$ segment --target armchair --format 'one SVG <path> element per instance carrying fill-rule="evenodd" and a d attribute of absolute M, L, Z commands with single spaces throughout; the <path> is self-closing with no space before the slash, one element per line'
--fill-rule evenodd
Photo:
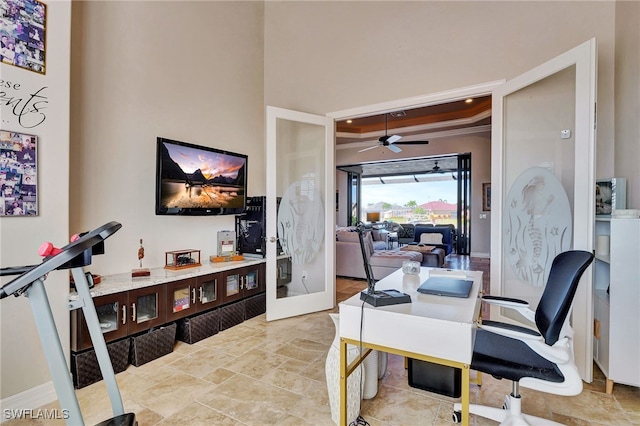
<path fill-rule="evenodd" d="M 574 363 L 573 348 L 573 330 L 569 324 L 568 318 L 572 303 L 580 278 L 593 259 L 593 254 L 585 251 L 569 251 L 560 254 L 554 259 L 543 294 L 535 312 L 528 308 L 528 303 L 520 300 L 491 296 L 483 296 L 483 301 L 507 308 L 513 308 L 535 323 L 537 330 L 493 321 L 483 321 L 477 330 L 471 368 L 498 378 L 504 378 L 513 381 L 511 394 L 506 396 L 502 409 L 470 404 L 470 413 L 494 420 L 504 425 L 516 424 L 520 425 L 533 424 L 557 425 L 557 423 L 523 414 L 521 410 L 521 398 L 519 392 L 519 385 L 540 391 L 565 396 L 578 395 L 582 390 L 582 380 Z M 461 422 L 461 404 L 457 402 L 454 406 L 454 422 Z"/>

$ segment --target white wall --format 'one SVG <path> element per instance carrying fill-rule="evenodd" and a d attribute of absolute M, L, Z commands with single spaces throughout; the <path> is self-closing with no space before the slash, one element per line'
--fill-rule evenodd
<path fill-rule="evenodd" d="M 613 174 L 613 93 L 615 2 L 558 1 L 541 3 L 533 1 L 505 2 L 464 1 L 458 2 L 435 1 L 423 2 L 352 2 L 265 2 L 265 100 L 267 104 L 321 114 L 449 90 L 514 77 L 594 37 L 598 40 L 599 59 L 598 80 L 598 175 Z"/>
<path fill-rule="evenodd" d="M 640 107 L 640 2 L 634 1 L 616 1 L 615 87 L 615 177 L 627 177 L 627 208 L 640 208 L 640 173 L 637 168 L 640 163 Z M 609 176 L 596 176 L 602 178 L 613 177 Z"/>
<path fill-rule="evenodd" d="M 263 2 L 115 2 L 91 1 L 74 3 L 73 9 L 71 175 L 70 198 L 70 225 L 74 232 L 90 229 L 112 220 L 122 223 L 123 228 L 108 241 L 105 255 L 96 258 L 90 271 L 100 274 L 125 272 L 138 266 L 137 252 L 140 238 L 144 240 L 145 254 L 143 267 L 162 267 L 165 263 L 165 252 L 180 249 L 200 249 L 202 260 L 217 253 L 216 232 L 235 229 L 234 216 L 204 217 L 156 216 L 154 211 L 156 142 L 157 136 L 248 154 L 248 195 L 264 195 L 264 150 L 263 71 Z"/>
<path fill-rule="evenodd" d="M 2 130 L 38 135 L 37 158 L 39 215 L 35 217 L 0 217 L 0 266 L 4 267 L 37 264 L 42 260 L 37 254 L 38 247 L 44 241 L 51 241 L 57 246 L 64 246 L 69 240 L 69 195 L 67 189 L 69 185 L 69 52 L 71 5 L 69 1 L 54 1 L 47 4 L 46 27 L 46 75 L 4 64 L 0 65 L 1 80 L 21 84 L 18 90 L 2 88 L 6 95 L 26 102 L 32 94 L 40 90 L 42 113 L 46 117 L 41 124 L 31 127 L 41 119 L 33 120 L 24 115 L 22 125 L 14 113 L 15 109 L 3 101 L 1 108 Z M 3 408 L 10 408 L 4 398 L 50 382 L 50 378 L 27 298 L 8 297 L 0 302 L 0 327 L 2 343 L 0 347 L 0 394 Z M 59 271 L 50 273 L 45 283 L 63 345 L 68 353 L 69 325 L 69 315 L 66 306 L 68 291 L 68 272 Z M 14 277 L 3 277 L 2 285 Z"/>

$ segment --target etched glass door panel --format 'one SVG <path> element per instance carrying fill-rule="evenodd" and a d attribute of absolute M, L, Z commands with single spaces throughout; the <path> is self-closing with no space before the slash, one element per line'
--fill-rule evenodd
<path fill-rule="evenodd" d="M 492 163 L 492 189 L 491 294 L 526 300 L 534 311 L 542 295 L 553 259 L 561 252 L 571 249 L 591 251 L 593 247 L 595 126 L 595 40 L 591 40 L 497 87 L 493 92 Z M 575 332 L 575 356 L 583 379 L 591 381 L 592 320 L 591 274 L 584 274 L 573 304 L 573 325 Z M 491 319 L 516 323 L 526 322 L 525 318 L 510 310 L 491 307 Z"/>
<path fill-rule="evenodd" d="M 333 121 L 328 118 L 267 106 L 267 304 L 267 321 L 332 308 L 335 298 L 334 256 L 335 176 L 333 172 Z M 283 271 L 283 259 L 290 261 L 288 270 Z M 284 271 L 288 275 L 287 280 L 282 280 Z M 282 253 L 276 253 L 278 244 Z"/>

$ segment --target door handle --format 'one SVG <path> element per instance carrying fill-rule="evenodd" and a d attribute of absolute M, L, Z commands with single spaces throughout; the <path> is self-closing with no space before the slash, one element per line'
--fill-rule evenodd
<path fill-rule="evenodd" d="M 196 302 L 196 291 L 195 287 L 193 288 L 192 289 L 192 303 L 195 304 Z"/>
<path fill-rule="evenodd" d="M 123 310 L 122 317 L 122 324 L 125 325 L 126 325 L 127 316 L 126 311 L 126 304 L 123 304 L 122 309 Z"/>
<path fill-rule="evenodd" d="M 134 303 L 132 303 L 132 321 L 135 322 L 136 322 L 136 304 Z"/>

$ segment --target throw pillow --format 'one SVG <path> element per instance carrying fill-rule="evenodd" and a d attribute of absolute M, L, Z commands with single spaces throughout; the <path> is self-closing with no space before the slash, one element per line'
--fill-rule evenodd
<path fill-rule="evenodd" d="M 443 244 L 443 238 L 442 234 L 438 233 L 422 233 L 420 237 L 420 243 L 425 244 Z"/>

